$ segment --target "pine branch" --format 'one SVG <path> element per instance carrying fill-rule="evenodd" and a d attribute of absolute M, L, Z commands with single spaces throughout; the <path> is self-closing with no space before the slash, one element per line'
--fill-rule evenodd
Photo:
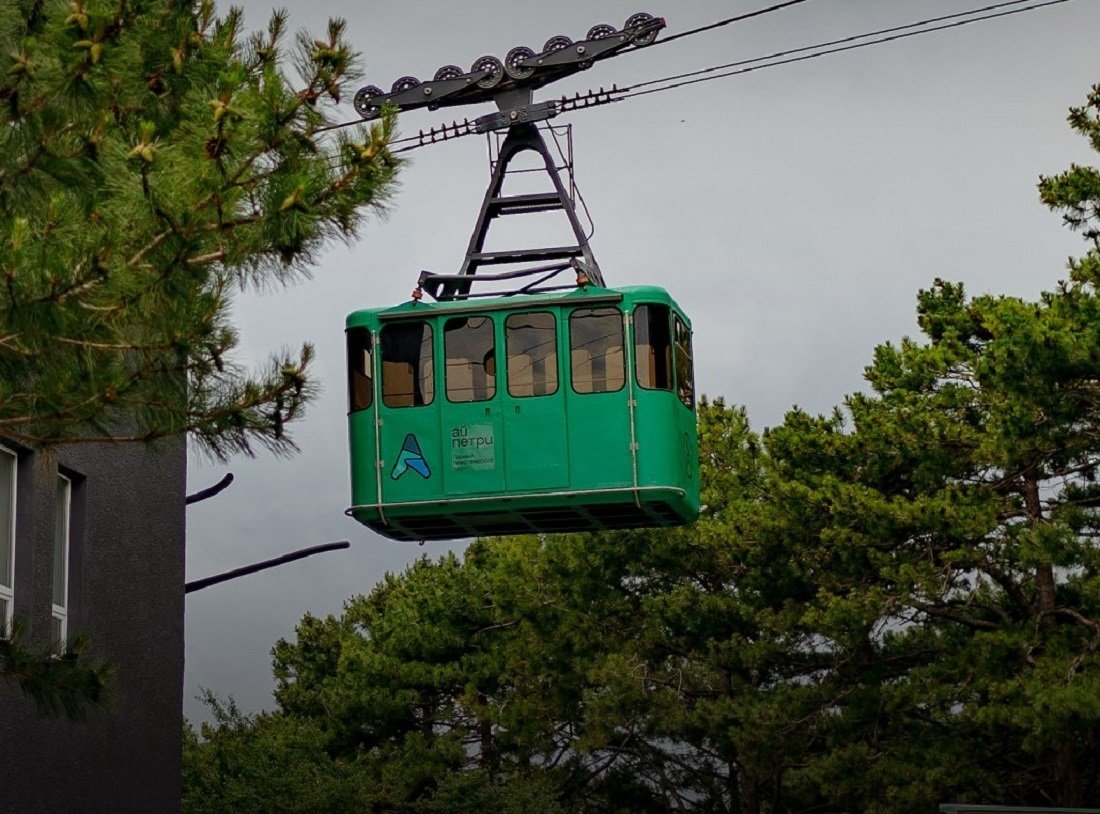
<path fill-rule="evenodd" d="M 995 623 L 974 617 L 959 610 L 957 608 L 926 603 L 915 601 L 911 601 L 912 606 L 918 610 L 930 616 L 958 623 L 977 630 L 998 630 L 999 626 Z"/>
<path fill-rule="evenodd" d="M 89 644 L 87 639 L 79 636 L 72 639 L 60 654 L 40 649 L 34 651 L 21 645 L 21 626 L 15 624 L 8 638 L 0 637 L 0 677 L 16 682 L 25 695 L 33 701 L 40 715 L 47 717 L 65 716 L 74 721 L 84 721 L 90 710 L 108 708 L 111 698 L 109 689 L 114 670 L 102 662 L 90 661 L 87 652 Z"/>

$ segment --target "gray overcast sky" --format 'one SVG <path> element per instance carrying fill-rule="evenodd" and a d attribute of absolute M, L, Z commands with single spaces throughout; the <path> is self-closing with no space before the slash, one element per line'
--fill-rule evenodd
<path fill-rule="evenodd" d="M 937 277 L 964 281 L 970 293 L 1004 293 L 1033 298 L 1065 276 L 1065 260 L 1084 246 L 1036 201 L 1036 178 L 1098 159 L 1065 123 L 1066 110 L 1100 80 L 1100 2 L 1076 0 L 1047 9 L 639 98 L 558 118 L 573 123 L 577 181 L 595 221 L 594 250 L 610 285 L 654 283 L 668 288 L 695 321 L 698 390 L 747 407 L 755 429 L 778 423 L 792 405 L 824 413 L 861 386 L 875 344 L 915 333 L 915 294 Z M 470 137 L 412 152 L 388 219 L 371 219 L 353 246 L 333 245 L 309 281 L 284 292 L 240 296 L 236 305 L 243 365 L 260 364 L 269 350 L 313 341 L 324 394 L 294 431 L 303 452 L 290 459 L 235 460 L 225 467 L 193 456 L 188 480 L 198 490 L 232 470 L 238 480 L 227 492 L 188 511 L 188 579 L 194 579 L 323 541 L 349 539 L 353 547 L 195 593 L 187 598 L 185 713 L 193 720 L 205 718 L 194 696 L 204 686 L 252 711 L 271 706 L 270 646 L 305 614 L 339 613 L 344 601 L 423 554 L 438 555 L 445 545 L 409 546 L 381 539 L 342 514 L 349 501 L 342 322 L 349 311 L 405 301 L 420 270 L 458 271 L 488 177 L 485 140 Z M 666 17 L 666 36 L 771 4 L 772 0 L 680 0 L 663 8 L 613 1 L 411 0 L 386 3 L 288 1 L 291 28 L 321 32 L 330 15 L 347 18 L 350 38 L 364 55 L 367 83 L 387 88 L 403 74 L 427 79 L 444 63 L 467 67 L 483 53 L 501 57 L 516 44 L 536 49 L 554 33 L 580 39 L 594 23 L 620 25 L 635 11 Z M 620 86 L 985 5 L 981 0 L 814 0 L 776 13 L 614 59 L 536 94 L 536 100 L 615 83 Z M 455 116 L 421 110 L 401 116 L 405 136 Z M 542 244 L 550 234 L 536 217 L 503 237 Z M 272 5 L 265 0 L 243 2 L 248 26 L 263 27 Z M 491 108 L 459 109 L 472 119 Z"/>

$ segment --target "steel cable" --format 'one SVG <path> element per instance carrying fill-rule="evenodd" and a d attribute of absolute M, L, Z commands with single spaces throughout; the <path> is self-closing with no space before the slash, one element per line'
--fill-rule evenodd
<path fill-rule="evenodd" d="M 716 79 L 734 76 L 820 57 L 959 27 L 973 23 L 1004 17 L 1066 3 L 1072 0 L 1048 0 L 1025 7 L 1007 10 L 934 26 L 929 25 L 935 21 L 976 14 L 989 9 L 1013 5 L 1030 0 L 1013 0 L 1013 1 L 944 17 L 936 18 L 837 40 L 780 52 L 767 56 L 750 59 L 680 75 L 640 83 L 620 89 L 616 101 L 687 86 Z M 888 31 L 904 32 L 834 48 L 828 47 L 834 44 L 847 43 L 872 37 Z M 750 66 L 708 76 L 699 76 L 739 65 Z M 644 90 L 636 89 L 660 84 L 666 82 L 674 83 Z M 700 77 L 681 82 L 676 80 L 691 76 Z M 794 54 L 802 55 L 779 59 Z"/>
<path fill-rule="evenodd" d="M 679 39 L 770 13 L 803 3 L 809 0 L 789 0 L 772 6 L 725 19 L 720 21 L 673 35 L 641 47 L 649 48 L 670 43 Z"/>

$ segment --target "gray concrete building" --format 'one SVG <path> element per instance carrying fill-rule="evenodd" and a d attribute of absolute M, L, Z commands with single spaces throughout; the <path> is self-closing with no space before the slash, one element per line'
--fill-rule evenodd
<path fill-rule="evenodd" d="M 0 680 L 0 814 L 44 814 L 64 811 L 94 814 L 172 814 L 179 811 L 184 637 L 185 447 L 181 439 L 146 447 L 141 445 L 81 444 L 43 453 L 0 440 L 0 618 L 21 620 L 28 644 L 42 645 L 83 632 L 91 639 L 91 656 L 106 660 L 115 670 L 110 709 L 93 711 L 85 723 L 41 716 L 13 682 Z"/>

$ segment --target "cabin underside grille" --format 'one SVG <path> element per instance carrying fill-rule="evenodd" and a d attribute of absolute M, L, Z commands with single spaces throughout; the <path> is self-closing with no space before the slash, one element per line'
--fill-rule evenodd
<path fill-rule="evenodd" d="M 640 507 L 634 503 L 573 504 L 565 507 L 539 508 L 511 511 L 456 512 L 445 515 L 396 517 L 387 512 L 386 524 L 374 519 L 366 524 L 382 535 L 398 540 L 413 541 L 430 541 L 494 535 L 578 532 L 682 525 L 689 521 L 665 501 L 643 501 Z"/>

